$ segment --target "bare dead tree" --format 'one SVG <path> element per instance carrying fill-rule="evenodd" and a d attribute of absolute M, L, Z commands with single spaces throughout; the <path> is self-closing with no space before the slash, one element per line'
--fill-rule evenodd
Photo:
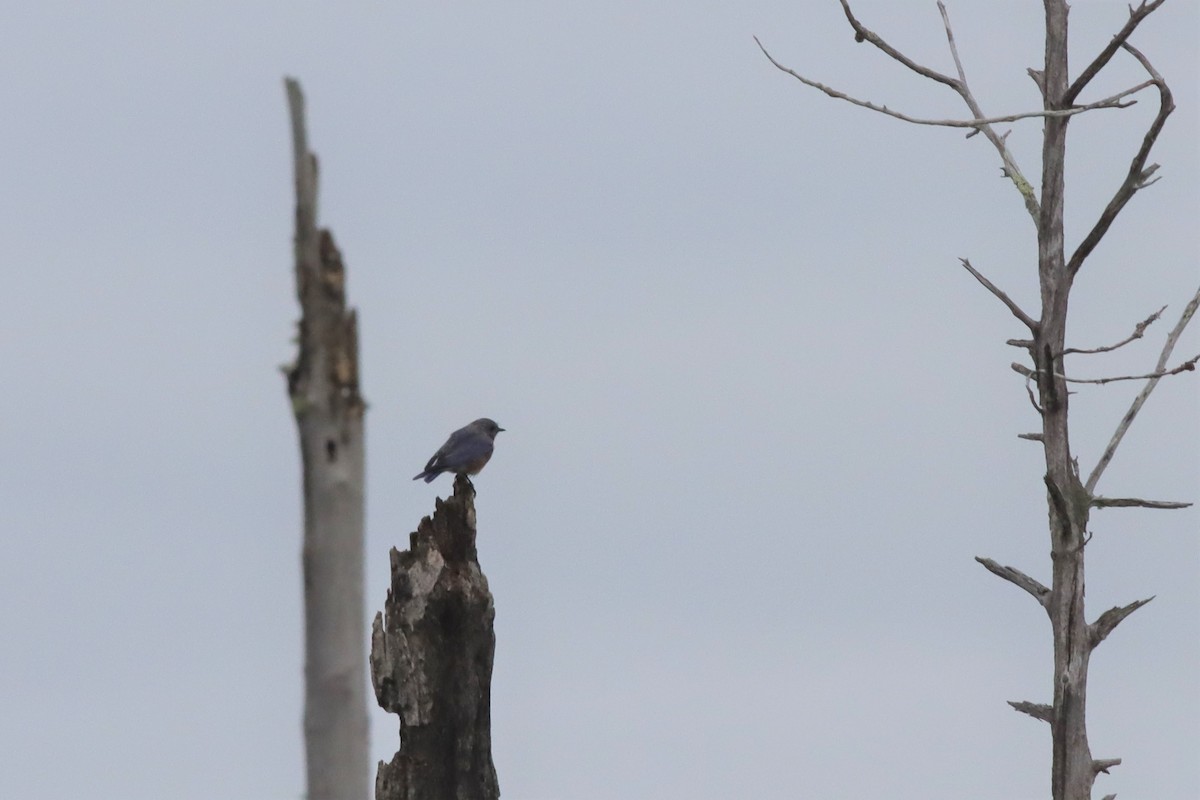
<path fill-rule="evenodd" d="M 456 477 L 453 496 L 445 501 L 437 500 L 433 516 L 422 519 L 405 552 L 390 550 L 391 582 L 383 614 L 377 612 L 372 627 L 371 676 L 379 706 L 400 716 L 400 749 L 389 763 L 379 763 L 376 781 L 376 800 L 496 800 L 500 795 L 491 753 L 490 690 L 495 642 L 493 628 L 494 602 L 477 558 L 474 490 L 468 477 Z"/>
<path fill-rule="evenodd" d="M 1084 570 L 1090 510 L 1105 507 L 1183 508 L 1190 503 L 1098 496 L 1094 489 L 1128 428 L 1161 378 L 1194 369 L 1200 355 L 1173 368 L 1167 365 L 1175 343 L 1200 304 L 1200 291 L 1193 297 L 1166 342 L 1156 368 L 1148 374 L 1087 380 L 1092 383 L 1140 379 L 1148 382 L 1121 421 L 1105 453 L 1084 482 L 1071 451 L 1068 422 L 1068 383 L 1083 380 L 1068 377 L 1064 362 L 1066 355 L 1108 352 L 1141 337 L 1162 311 L 1138 324 L 1130 337 L 1112 346 L 1087 349 L 1067 348 L 1065 338 L 1069 295 L 1081 268 L 1129 201 L 1156 180 L 1157 164 L 1147 164 L 1149 155 L 1175 105 L 1169 87 L 1147 58 L 1129 42 L 1133 33 L 1165 0 L 1145 1 L 1130 9 L 1128 21 L 1073 81 L 1068 74 L 1068 3 L 1064 0 L 1045 0 L 1045 60 L 1041 70 L 1029 69 L 1043 99 L 1041 110 L 994 117 L 986 116 L 970 90 L 944 4 L 937 2 L 957 75 L 946 75 L 915 62 L 858 21 L 847 0 L 839 0 L 857 42 L 867 42 L 915 73 L 958 93 L 971 115 L 963 120 L 926 120 L 856 98 L 801 75 L 780 63 L 758 42 L 773 66 L 827 95 L 910 123 L 970 129 L 968 138 L 980 133 L 999 153 L 1003 175 L 1015 185 L 1034 224 L 1037 237 L 1041 311 L 1036 319 L 963 258 L 961 264 L 1028 330 L 1028 336 L 1008 342 L 1026 351 L 1033 366 L 1015 364 L 1013 369 L 1025 376 L 1030 398 L 1041 423 L 1040 431 L 1020 436 L 1043 444 L 1053 579 L 1049 588 L 1018 569 L 983 558 L 976 559 L 988 570 L 1029 593 L 1047 611 L 1053 632 L 1054 672 L 1052 703 L 1011 702 L 1013 708 L 1050 725 L 1053 743 L 1051 784 L 1053 800 L 1088 800 L 1096 775 L 1120 763 L 1120 758 L 1093 759 L 1086 731 L 1086 689 L 1090 654 L 1129 614 L 1149 602 L 1148 598 L 1107 610 L 1090 624 L 1084 614 Z M 1157 93 L 1158 109 L 1120 184 L 1088 233 L 1068 255 L 1064 234 L 1064 157 L 1069 123 L 1076 115 L 1131 105 L 1133 96 L 1151 88 Z M 1023 175 L 996 124 L 1034 118 L 1043 120 L 1040 192 Z M 1079 96 L 1119 51 L 1133 57 L 1149 77 L 1144 82 L 1093 103 L 1078 104 Z"/>
<path fill-rule="evenodd" d="M 304 98 L 297 80 L 285 79 L 291 121 L 296 195 L 295 275 L 301 311 L 296 362 L 284 370 L 299 434 L 303 475 L 304 526 L 303 561 L 305 612 L 305 732 L 308 800 L 366 800 L 369 796 L 369 758 L 366 689 L 364 574 L 364 454 L 363 419 L 366 405 L 359 391 L 356 311 L 346 308 L 344 262 L 330 232 L 317 226 L 317 159 L 308 147 L 304 115 Z"/>

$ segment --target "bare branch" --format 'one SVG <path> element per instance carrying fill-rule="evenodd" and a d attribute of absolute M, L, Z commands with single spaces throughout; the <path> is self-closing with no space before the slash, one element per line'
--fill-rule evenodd
<path fill-rule="evenodd" d="M 963 120 L 922 118 L 903 113 L 847 94 L 817 81 L 808 78 L 787 67 L 775 59 L 756 37 L 754 38 L 760 49 L 776 68 L 790 75 L 806 85 L 819 90 L 829 96 L 912 124 L 942 127 L 979 129 L 987 125 L 1033 118 L 1056 117 L 1067 117 L 1098 109 L 1130 107 L 1135 101 L 1123 102 L 1120 99 L 1153 83 L 1149 82 L 1092 104 L 1059 110 L 1040 110 L 987 118 L 982 117 Z"/>
<path fill-rule="evenodd" d="M 1154 595 L 1149 598 L 1139 600 L 1122 607 L 1115 607 L 1106 611 L 1094 622 L 1088 626 L 1088 634 L 1090 647 L 1095 648 L 1127 617 L 1139 608 L 1154 600 Z"/>
<path fill-rule="evenodd" d="M 1093 772 L 1109 774 L 1109 768 L 1122 764 L 1122 758 L 1111 758 L 1109 759 L 1101 759 L 1093 760 L 1092 765 Z M 1115 795 L 1108 796 L 1115 798 Z"/>
<path fill-rule="evenodd" d="M 1200 362 L 1200 354 L 1171 369 L 1157 371 L 1141 375 L 1123 376 L 1095 379 L 1082 379 L 1061 377 L 1066 381 L 1074 383 L 1102 385 L 1113 382 L 1131 380 L 1147 380 L 1152 379 L 1156 380 L 1164 377 L 1190 371 L 1195 371 L 1197 362 Z"/>
<path fill-rule="evenodd" d="M 1164 377 L 1196 370 L 1196 366 L 1200 359 L 1200 354 L 1173 368 L 1140 375 L 1117 376 L 1093 379 L 1071 378 L 1056 372 L 1053 376 L 1069 383 L 1082 384 L 1103 385 L 1114 382 L 1133 380 L 1157 380 Z M 1027 377 L 1035 376 L 1038 371 L 1021 364 L 1015 362 L 1009 366 L 1015 371 Z"/>
<path fill-rule="evenodd" d="M 1023 433 L 1017 434 L 1017 438 L 1038 442 L 1043 442 L 1044 438 L 1043 434 L 1039 432 L 1034 432 L 1032 433 Z"/>
<path fill-rule="evenodd" d="M 1126 42 L 1121 42 L 1120 46 L 1132 54 L 1148 73 L 1160 91 L 1160 109 L 1144 136 L 1142 144 L 1132 160 L 1126 177 L 1105 208 L 1096 223 L 1073 253 L 1067 265 L 1068 274 L 1073 279 L 1086 259 L 1099 243 L 1117 216 L 1137 191 L 1153 183 L 1151 177 L 1159 165 L 1146 166 L 1149 153 L 1163 129 L 1167 118 L 1175 108 L 1171 91 L 1165 81 L 1141 52 Z"/>
<path fill-rule="evenodd" d="M 1036 335 L 1038 328 L 1038 323 L 1027 314 L 1004 292 L 998 288 L 988 279 L 976 270 L 975 270 L 967 258 L 959 258 L 960 262 L 968 272 L 1003 303 L 1012 313 Z"/>
<path fill-rule="evenodd" d="M 1107 795 L 1106 795 L 1101 799 L 1103 800 L 1116 800 L 1117 796 L 1115 793 L 1111 793 Z"/>
<path fill-rule="evenodd" d="M 1143 2 L 1135 9 L 1131 7 L 1129 20 L 1107 45 L 1068 88 L 1063 98 L 1063 103 L 1068 105 L 1074 102 L 1080 93 L 1111 59 L 1118 49 L 1124 45 L 1141 22 L 1160 6 L 1166 0 L 1155 0 L 1151 2 Z"/>
<path fill-rule="evenodd" d="M 863 26 L 853 14 L 847 0 L 840 0 L 845 14 L 855 33 L 856 42 L 868 41 L 887 55 L 905 66 L 917 74 L 948 86 L 959 92 L 959 83 L 952 78 L 915 62 L 893 47 L 872 31 Z"/>
<path fill-rule="evenodd" d="M 1132 104 L 1121 99 L 1156 83 L 1150 80 L 1092 104 L 993 117 L 987 117 L 970 91 L 944 4 L 938 3 L 951 53 L 958 75 L 956 79 L 913 61 L 865 26 L 854 15 L 847 0 L 840 1 L 858 42 L 867 41 L 917 74 L 952 88 L 963 100 L 974 117 L 969 120 L 929 119 L 915 117 L 857 98 L 805 77 L 779 63 L 755 36 L 756 43 L 775 67 L 827 95 L 913 124 L 947 127 L 971 128 L 968 137 L 982 132 L 998 151 L 1002 162 L 1002 174 L 1013 182 L 1036 226 L 1040 220 L 1040 208 L 1032 186 L 1022 173 L 1007 147 L 1007 134 L 1000 136 L 990 127 L 996 123 L 1017 121 L 1025 118 L 1068 117 L 1086 111 L 1103 108 L 1125 108 Z"/>
<path fill-rule="evenodd" d="M 1045 96 L 1045 80 L 1044 71 L 1031 68 L 1027 68 L 1027 73 L 1035 83 L 1043 97 Z"/>
<path fill-rule="evenodd" d="M 1095 354 L 1113 351 L 1123 346 L 1143 337 L 1146 329 L 1161 317 L 1167 306 L 1164 306 L 1141 322 L 1137 324 L 1134 331 L 1131 335 L 1114 345 L 1088 349 L 1068 348 L 1063 351 L 1063 355 L 1072 354 Z"/>
<path fill-rule="evenodd" d="M 964 69 L 958 53 L 953 33 L 945 6 L 942 0 L 938 0 L 937 5 L 942 18 L 950 51 L 956 68 L 960 85 L 965 86 L 967 82 Z"/>
<path fill-rule="evenodd" d="M 1002 174 L 1013 182 L 1021 195 L 1035 225 L 1040 225 L 1040 207 L 1032 186 L 1022 173 L 1007 147 L 1006 136 L 997 135 L 991 126 L 997 123 L 1036 117 L 1067 117 L 1093 109 L 1127 107 L 1131 103 L 1121 102 L 1122 98 L 1153 85 L 1159 85 L 1160 91 L 1166 86 L 1147 64 L 1152 80 L 1091 104 L 1075 107 L 1072 102 L 1078 91 L 1060 108 L 995 117 L 987 117 L 970 91 L 944 4 L 939 0 L 938 5 L 957 72 L 957 79 L 915 62 L 865 26 L 855 17 L 847 0 L 839 0 L 858 42 L 866 41 L 917 74 L 952 88 L 965 102 L 974 117 L 969 120 L 930 119 L 915 117 L 857 98 L 805 77 L 778 62 L 755 36 L 756 43 L 775 67 L 827 95 L 914 124 L 972 129 L 969 136 L 982 132 L 998 151 L 1002 161 Z M 1144 157 L 1137 171 L 1141 177 L 1129 194 L 1150 184 L 1150 172 L 1142 173 Z M 1080 264 L 1103 234 L 1101 230 L 1095 240 L 1080 254 Z M 1111 56 L 1102 53 L 1094 66 L 1097 72 Z M 1113 50 L 1126 44 L 1122 38 L 1109 44 Z M 1119 206 L 1110 212 L 1106 209 L 1105 216 L 1115 217 Z M 1080 90 L 1091 76 L 1078 85 Z M 1112 218 L 1102 227 L 1107 230 Z M 1124 35 L 1132 32 L 1134 24 Z"/>
<path fill-rule="evenodd" d="M 1138 498 L 1112 498 L 1100 496 L 1094 496 L 1090 502 L 1090 506 L 1094 508 L 1125 507 L 1136 507 L 1156 509 L 1181 509 L 1191 507 L 1193 503 L 1187 502 L 1146 500 Z"/>
<path fill-rule="evenodd" d="M 1037 600 L 1044 608 L 1049 609 L 1050 595 L 1050 590 L 1038 581 L 1018 570 L 1008 566 L 1001 566 L 991 559 L 980 557 L 974 559 L 992 573 L 1012 583 L 1027 592 Z"/>
<path fill-rule="evenodd" d="M 1018 711 L 1040 720 L 1051 723 L 1053 719 L 1053 710 L 1051 706 L 1047 704 L 1037 704 L 1025 701 L 1008 701 L 1009 705 Z"/>
<path fill-rule="evenodd" d="M 1086 481 L 1085 487 L 1089 493 L 1093 491 L 1098 481 L 1112 459 L 1120 443 L 1132 422 L 1158 383 L 1159 378 L 1152 378 L 1142 389 L 1122 419 L 1100 459 Z M 1179 321 L 1169 334 L 1163 348 L 1156 366 L 1156 371 L 1162 372 L 1178 340 L 1200 305 L 1200 288 L 1185 307 Z"/>
<path fill-rule="evenodd" d="M 981 131 L 998 151 L 1002 161 L 1002 174 L 1013 182 L 1021 195 L 1036 227 L 1039 223 L 1040 217 L 1039 205 L 1032 186 L 1021 172 L 1007 146 L 1007 133 L 998 137 L 990 125 L 982 125 L 967 136 Z M 955 88 L 976 118 L 985 117 L 968 86 L 963 66 L 959 56 L 947 12 L 943 3 L 938 0 L 939 12 L 942 18 L 950 51 L 960 80 Z"/>
<path fill-rule="evenodd" d="M 1030 377 L 1026 377 L 1025 387 L 1030 401 L 1034 409 L 1039 415 L 1043 415 L 1043 410 L 1039 404 L 1031 386 L 1032 381 Z"/>

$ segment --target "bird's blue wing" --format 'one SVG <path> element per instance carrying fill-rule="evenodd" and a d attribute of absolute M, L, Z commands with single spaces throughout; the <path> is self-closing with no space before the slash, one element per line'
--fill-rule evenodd
<path fill-rule="evenodd" d="M 493 448 L 493 442 L 485 436 L 471 432 L 459 436 L 460 431 L 455 433 L 448 442 L 438 463 L 453 469 L 460 468 L 490 453 Z"/>

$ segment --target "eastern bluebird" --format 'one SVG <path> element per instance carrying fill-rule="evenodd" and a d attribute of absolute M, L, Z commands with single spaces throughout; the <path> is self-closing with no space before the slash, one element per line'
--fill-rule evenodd
<path fill-rule="evenodd" d="M 424 471 L 414 477 L 412 480 L 423 479 L 428 483 L 445 471 L 459 474 L 476 475 L 492 456 L 495 436 L 504 429 L 491 419 L 481 418 L 454 432 L 426 464 Z"/>

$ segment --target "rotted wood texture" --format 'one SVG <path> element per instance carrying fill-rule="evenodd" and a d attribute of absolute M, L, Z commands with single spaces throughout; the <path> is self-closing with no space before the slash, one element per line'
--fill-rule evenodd
<path fill-rule="evenodd" d="M 490 720 L 490 689 L 495 643 L 493 598 L 477 559 L 474 490 L 468 478 L 458 476 L 451 498 L 437 501 L 434 515 L 423 518 L 406 551 L 390 550 L 391 581 L 384 612 L 375 614 L 370 660 L 372 682 L 381 708 L 400 716 L 400 749 L 389 763 L 380 762 L 376 779 L 376 800 L 494 800 L 500 795 L 491 753 Z"/>

